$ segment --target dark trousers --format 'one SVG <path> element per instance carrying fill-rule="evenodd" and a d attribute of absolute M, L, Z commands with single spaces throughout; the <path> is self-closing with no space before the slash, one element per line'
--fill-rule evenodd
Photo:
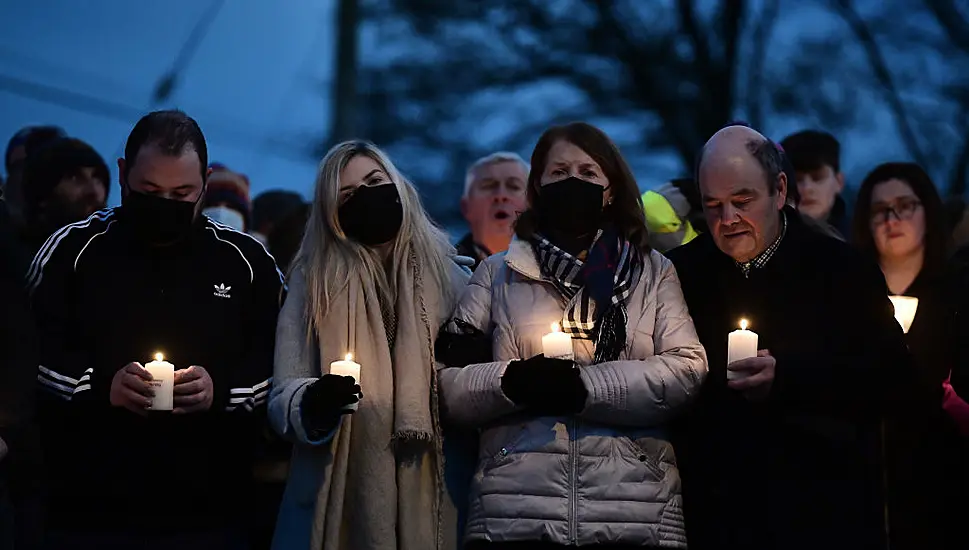
<path fill-rule="evenodd" d="M 157 536 L 98 533 L 67 533 L 51 532 L 47 534 L 45 550 L 249 550 L 244 535 L 222 530 Z"/>

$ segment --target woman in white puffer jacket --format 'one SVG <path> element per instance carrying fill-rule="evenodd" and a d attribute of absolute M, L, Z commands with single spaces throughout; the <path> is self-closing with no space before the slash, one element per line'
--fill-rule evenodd
<path fill-rule="evenodd" d="M 706 374 L 706 356 L 696 334 L 672 263 L 649 247 L 638 186 L 618 150 L 605 134 L 588 124 L 576 123 L 547 130 L 533 152 L 528 191 L 530 209 L 521 215 L 508 253 L 489 258 L 477 269 L 456 310 L 447 345 L 439 345 L 439 360 L 448 365 L 439 374 L 444 420 L 481 430 L 479 457 L 472 483 L 466 549 L 555 548 L 566 546 L 609 548 L 642 547 L 686 548 L 678 469 L 665 426 L 689 404 Z M 574 359 L 543 356 L 543 337 L 555 322 L 571 337 Z M 461 339 L 475 333 L 491 343 L 492 362 L 464 365 Z"/>

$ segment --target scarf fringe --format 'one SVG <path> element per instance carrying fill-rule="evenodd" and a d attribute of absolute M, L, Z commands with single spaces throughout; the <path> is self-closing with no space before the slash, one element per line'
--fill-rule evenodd
<path fill-rule="evenodd" d="M 431 325 L 424 298 L 423 272 L 415 254 L 411 249 L 410 258 L 414 267 L 416 288 L 420 311 L 420 317 L 425 329 L 427 350 L 432 374 L 430 378 L 430 399 L 433 434 L 419 433 L 420 437 L 428 436 L 433 446 L 435 457 L 435 472 L 437 489 L 435 514 L 436 522 L 436 547 L 439 549 L 444 547 L 443 509 L 447 498 L 445 476 L 445 460 L 443 448 L 443 433 L 440 420 L 439 409 L 438 380 Z M 441 288 L 437 291 L 443 293 L 445 289 Z"/>

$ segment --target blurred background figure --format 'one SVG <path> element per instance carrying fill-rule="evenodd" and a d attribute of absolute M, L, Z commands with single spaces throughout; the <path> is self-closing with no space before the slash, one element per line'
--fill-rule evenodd
<path fill-rule="evenodd" d="M 37 365 L 36 333 L 23 280 L 30 262 L 21 255 L 17 233 L 7 210 L 7 203 L 0 199 L 0 550 L 29 550 L 38 548 L 41 533 L 40 524 L 41 473 L 39 440 L 34 415 L 35 408 L 34 389 Z"/>
<path fill-rule="evenodd" d="M 507 250 L 512 237 L 514 224 L 518 216 L 526 207 L 526 182 L 529 170 L 528 164 L 517 154 L 509 152 L 496 152 L 474 162 L 467 170 L 464 191 L 461 201 L 461 212 L 470 227 L 470 232 L 457 244 L 458 254 L 474 259 L 474 268 L 488 256 Z"/>
<path fill-rule="evenodd" d="M 689 242 L 699 234 L 693 223 L 698 217 L 702 217 L 702 211 L 699 202 L 699 196 L 692 178 L 677 178 L 656 189 L 643 193 L 642 197 L 651 247 L 662 253 Z M 695 203 L 690 200 L 688 193 L 696 196 Z"/>
<path fill-rule="evenodd" d="M 817 221 L 832 226 L 842 237 L 848 234 L 850 229 L 847 206 L 842 194 L 845 184 L 844 176 L 840 169 L 840 143 L 829 133 L 813 130 L 805 130 L 788 136 L 782 140 L 781 145 L 795 171 L 799 199 L 798 210 Z"/>
<path fill-rule="evenodd" d="M 294 209 L 277 224 L 268 239 L 268 247 L 270 252 L 276 260 L 278 266 L 285 273 L 289 274 L 289 268 L 293 261 L 302 241 L 311 210 L 309 203 L 302 203 Z"/>
<path fill-rule="evenodd" d="M 919 299 L 917 313 L 905 338 L 926 384 L 938 388 L 936 406 L 923 415 L 914 410 L 886 425 L 889 520 L 891 547 L 897 550 L 927 548 L 966 548 L 952 545 L 956 538 L 956 527 L 966 515 L 966 467 L 965 440 L 958 434 L 958 421 L 962 422 L 965 433 L 969 433 L 969 421 L 964 412 L 968 407 L 949 384 L 950 375 L 966 371 L 966 310 L 969 281 L 964 267 L 947 262 L 948 227 L 944 206 L 932 180 L 918 164 L 896 162 L 879 165 L 865 179 L 860 188 L 854 216 L 854 240 L 859 249 L 879 264 L 885 276 L 890 294 L 915 297 Z"/>
<path fill-rule="evenodd" d="M 21 232 L 26 245 L 32 252 L 37 250 L 55 231 L 66 225 L 83 220 L 95 212 L 106 207 L 109 190 L 110 175 L 106 163 L 93 147 L 81 140 L 74 138 L 61 138 L 41 146 L 27 158 L 21 181 L 22 209 L 25 224 Z"/>
<path fill-rule="evenodd" d="M 248 232 L 251 214 L 250 197 L 249 193 L 250 185 L 248 178 L 242 174 L 231 170 L 223 164 L 211 163 L 212 172 L 207 182 L 202 213 L 214 221 L 241 232 Z"/>
<path fill-rule="evenodd" d="M 67 136 L 64 130 L 56 126 L 29 126 L 21 129 L 12 137 L 8 143 L 5 155 L 5 166 L 7 177 L 4 189 L 4 198 L 7 202 L 10 216 L 15 227 L 20 227 L 24 224 L 23 203 L 23 196 L 21 182 L 27 158 L 45 144 Z"/>
<path fill-rule="evenodd" d="M 285 218 L 294 210 L 304 204 L 304 200 L 300 194 L 293 191 L 274 189 L 265 192 L 257 196 L 252 202 L 252 223 L 249 231 L 252 236 L 266 245 L 269 237 L 277 224 Z"/>

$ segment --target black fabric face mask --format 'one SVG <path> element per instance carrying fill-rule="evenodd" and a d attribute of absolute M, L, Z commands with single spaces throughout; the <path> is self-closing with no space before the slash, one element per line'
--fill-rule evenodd
<path fill-rule="evenodd" d="M 569 178 L 542 186 L 536 202 L 539 229 L 574 237 L 586 235 L 597 230 L 602 222 L 604 187 L 575 177 Z"/>
<path fill-rule="evenodd" d="M 129 224 L 138 238 L 149 244 L 168 244 L 184 239 L 191 231 L 196 219 L 195 213 L 198 202 L 204 194 L 204 188 L 197 200 L 192 202 L 168 199 L 134 191 L 130 187 L 122 200 L 125 222 Z"/>
<path fill-rule="evenodd" d="M 394 239 L 399 231 L 403 220 L 402 204 L 396 185 L 391 183 L 374 186 L 360 186 L 353 193 L 338 209 L 338 220 L 347 237 L 367 246 L 374 246 L 386 243 Z"/>

